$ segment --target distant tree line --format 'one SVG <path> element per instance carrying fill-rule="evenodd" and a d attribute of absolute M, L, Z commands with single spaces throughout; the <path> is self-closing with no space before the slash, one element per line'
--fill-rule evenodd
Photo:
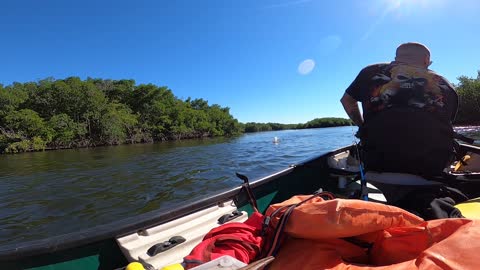
<path fill-rule="evenodd" d="M 241 124 L 230 113 L 228 108 L 216 104 L 210 105 L 203 99 L 190 99 L 183 100 L 176 98 L 170 89 L 149 84 L 136 85 L 134 80 L 116 80 L 90 79 L 82 80 L 76 76 L 69 78 L 56 80 L 49 78 L 37 82 L 17 83 L 4 87 L 0 83 L 0 152 L 12 153 L 38 150 L 96 146 L 159 141 L 193 138 L 236 135 L 245 132 L 273 131 L 278 130 L 316 128 L 351 125 L 351 121 L 343 118 L 317 118 L 303 124 L 258 123 L 252 122 Z M 480 71 L 475 79 L 460 75 L 459 83 L 455 86 L 460 102 L 455 125 L 480 125 Z"/>
<path fill-rule="evenodd" d="M 244 125 L 244 131 L 247 133 L 251 132 L 270 131 L 282 130 L 291 129 L 297 129 L 320 128 L 328 127 L 345 126 L 353 125 L 352 124 L 351 120 L 343 118 L 328 117 L 326 118 L 317 118 L 303 124 L 302 123 L 296 124 L 290 124 L 268 123 L 261 123 L 249 122 Z"/>
<path fill-rule="evenodd" d="M 480 125 L 480 71 L 479 71 L 476 78 L 471 78 L 464 76 L 458 77 L 459 83 L 455 86 L 458 96 L 459 94 L 459 105 L 458 112 L 455 123 L 457 125 Z"/>
<path fill-rule="evenodd" d="M 242 125 L 230 115 L 229 108 L 215 104 L 210 106 L 204 99 L 188 99 L 184 101 L 175 97 L 170 89 L 149 84 L 136 85 L 134 80 L 116 80 L 90 79 L 82 80 L 76 76 L 57 80 L 49 78 L 37 82 L 17 83 L 4 87 L 0 84 L 0 152 L 12 153 L 38 150 L 148 142 L 190 138 L 234 135 L 243 132 Z"/>

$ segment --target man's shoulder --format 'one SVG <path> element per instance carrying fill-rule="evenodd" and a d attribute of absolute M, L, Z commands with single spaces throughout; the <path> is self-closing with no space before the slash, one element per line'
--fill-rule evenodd
<path fill-rule="evenodd" d="M 428 69 L 428 72 L 433 75 L 433 76 L 437 78 L 437 81 L 441 82 L 442 84 L 447 86 L 452 89 L 454 89 L 453 85 L 449 82 L 449 80 L 445 78 L 445 77 L 436 72 L 432 70 Z"/>
<path fill-rule="evenodd" d="M 379 73 L 384 73 L 388 70 L 391 63 L 374 63 L 376 64 L 371 64 L 367 66 L 366 66 L 360 71 L 359 76 L 359 77 L 364 78 L 369 78 Z"/>
<path fill-rule="evenodd" d="M 382 68 L 388 66 L 392 64 L 391 62 L 379 62 L 381 63 L 377 63 L 371 64 L 366 66 L 365 68 Z"/>
<path fill-rule="evenodd" d="M 362 72 L 369 72 L 367 73 L 373 72 L 377 72 L 385 69 L 391 65 L 391 63 L 386 63 L 387 62 L 383 63 L 379 63 L 371 64 L 367 66 L 362 69 Z"/>
<path fill-rule="evenodd" d="M 430 69 L 428 69 L 428 72 L 433 75 L 443 79 L 446 81 L 448 81 L 445 77 L 438 73 Z"/>

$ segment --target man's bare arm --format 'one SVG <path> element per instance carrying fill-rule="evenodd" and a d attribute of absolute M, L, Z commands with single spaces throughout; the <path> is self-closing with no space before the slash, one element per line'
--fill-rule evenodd
<path fill-rule="evenodd" d="M 357 100 L 356 100 L 348 94 L 344 93 L 343 97 L 340 100 L 346 112 L 350 118 L 354 123 L 356 125 L 360 127 L 363 123 L 363 118 L 360 112 Z"/>

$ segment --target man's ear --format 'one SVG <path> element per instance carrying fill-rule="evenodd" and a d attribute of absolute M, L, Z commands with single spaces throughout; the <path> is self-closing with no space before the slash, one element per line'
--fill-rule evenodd
<path fill-rule="evenodd" d="M 429 56 L 425 56 L 424 61 L 425 67 L 428 68 L 431 64 L 430 57 Z"/>

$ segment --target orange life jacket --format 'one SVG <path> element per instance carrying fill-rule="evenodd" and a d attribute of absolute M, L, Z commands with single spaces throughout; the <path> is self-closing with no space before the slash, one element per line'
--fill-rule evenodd
<path fill-rule="evenodd" d="M 366 269 L 480 269 L 480 260 L 476 259 L 475 253 L 480 247 L 480 224 L 476 220 L 464 219 L 440 219 L 427 222 L 412 214 L 399 208 L 382 204 L 357 200 L 348 200 L 338 199 L 325 201 L 321 198 L 314 198 L 296 207 L 291 214 L 284 228 L 285 237 L 275 258 L 268 270 L 283 269 L 307 270 L 318 269 L 347 269 L 351 270 Z M 286 205 L 294 204 L 304 200 L 309 196 L 295 196 L 284 202 L 270 206 L 266 214 L 267 216 L 276 210 Z M 278 219 L 272 218 L 272 226 L 276 226 Z"/>

